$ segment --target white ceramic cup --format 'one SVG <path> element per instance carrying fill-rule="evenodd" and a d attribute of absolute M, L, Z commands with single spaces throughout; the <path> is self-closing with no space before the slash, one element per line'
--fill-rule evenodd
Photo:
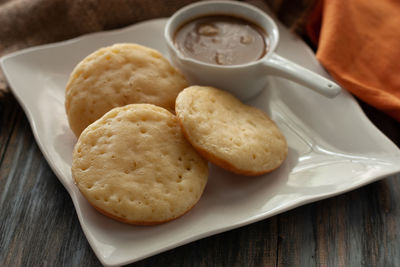
<path fill-rule="evenodd" d="M 241 2 L 227 1 L 205 1 L 188 5 L 177 11 L 168 21 L 165 28 L 164 35 L 172 63 L 182 71 L 191 84 L 213 86 L 228 91 L 232 93 L 242 100 L 246 100 L 256 95 L 265 88 L 268 75 L 274 75 L 286 78 L 313 90 L 327 97 L 334 97 L 340 92 L 341 88 L 335 83 L 291 61 L 280 56 L 274 52 L 278 44 L 279 38 L 278 28 L 274 21 L 263 11 L 253 6 Z M 237 65 L 221 65 L 206 63 L 183 55 L 174 44 L 174 36 L 179 27 L 191 20 L 207 15 L 230 15 L 242 18 L 252 22 L 259 26 L 267 33 L 269 41 L 269 45 L 267 53 L 260 59 L 249 63 Z"/>

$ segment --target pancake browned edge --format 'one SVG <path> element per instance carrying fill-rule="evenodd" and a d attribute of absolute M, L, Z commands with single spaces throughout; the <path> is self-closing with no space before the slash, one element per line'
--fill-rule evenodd
<path fill-rule="evenodd" d="M 207 183 L 208 175 L 208 162 L 198 154 L 184 137 L 175 116 L 166 109 L 150 104 L 132 104 L 122 107 L 114 108 L 89 126 L 81 133 L 73 152 L 72 175 L 80 191 L 93 207 L 106 216 L 125 223 L 141 225 L 150 225 L 163 223 L 180 217 L 192 209 L 199 200 Z"/>
<path fill-rule="evenodd" d="M 258 176 L 273 171 L 281 165 L 287 156 L 288 150 L 286 139 L 275 123 L 261 110 L 241 103 L 237 98 L 227 92 L 212 87 L 202 86 L 192 86 L 183 90 L 177 97 L 175 108 L 179 123 L 186 138 L 202 156 L 211 162 L 229 171 L 246 176 Z"/>
<path fill-rule="evenodd" d="M 112 108 L 135 103 L 148 103 L 163 107 L 174 113 L 175 100 L 178 93 L 187 86 L 187 81 L 181 72 L 172 66 L 166 58 L 156 50 L 136 44 L 124 43 L 120 43 L 98 49 L 83 59 L 74 69 L 70 75 L 65 91 L 65 108 L 70 128 L 77 137 L 90 124 L 99 118 Z"/>

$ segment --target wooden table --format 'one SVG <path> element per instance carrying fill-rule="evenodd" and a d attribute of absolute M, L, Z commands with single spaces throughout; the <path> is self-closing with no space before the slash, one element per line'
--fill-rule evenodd
<path fill-rule="evenodd" d="M 203 239 L 143 260 L 131 266 L 304 266 L 400 266 L 400 175 L 398 174 L 342 195 L 310 204 L 244 227 Z M 100 266 L 99 262 L 92 251 L 82 231 L 71 200 L 67 192 L 51 170 L 36 144 L 26 117 L 21 108 L 10 92 L 0 96 L 0 266 Z M 391 139 L 400 146 L 400 124 L 381 113 L 362 103 L 363 108 L 374 123 Z"/>
<path fill-rule="evenodd" d="M 397 174 L 354 191 L 339 196 L 300 207 L 257 223 L 200 240 L 135 263 L 131 266 L 306 266 L 400 266 L 400 175 Z M 38 148 L 25 115 L 13 96 L 9 93 L 0 98 L 0 266 L 100 266 L 99 262 L 92 251 L 82 231 L 71 200 L 68 194 L 51 170 Z M 367 113 L 388 136 L 398 145 L 400 144 L 399 124 L 372 108 L 362 105 Z"/>

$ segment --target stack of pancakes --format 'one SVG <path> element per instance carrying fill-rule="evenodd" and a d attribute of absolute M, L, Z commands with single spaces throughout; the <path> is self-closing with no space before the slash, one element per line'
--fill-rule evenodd
<path fill-rule="evenodd" d="M 72 175 L 79 189 L 92 206 L 107 216 L 126 223 L 147 225 L 163 223 L 178 218 L 190 210 L 199 200 L 205 188 L 208 178 L 208 161 L 234 173 L 250 176 L 260 175 L 272 171 L 280 166 L 286 157 L 288 149 L 285 138 L 274 122 L 262 111 L 244 104 L 227 92 L 215 88 L 202 86 L 189 86 L 180 71 L 176 69 L 157 51 L 137 44 L 116 44 L 109 47 L 101 48 L 85 58 L 74 69 L 67 84 L 65 105 L 70 127 L 78 139 L 73 152 Z"/>

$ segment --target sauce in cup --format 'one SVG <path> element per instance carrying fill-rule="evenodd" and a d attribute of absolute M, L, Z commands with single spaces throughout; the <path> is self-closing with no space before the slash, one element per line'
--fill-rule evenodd
<path fill-rule="evenodd" d="M 179 27 L 174 36 L 174 44 L 181 52 L 184 56 L 208 63 L 222 65 L 237 65 L 251 62 L 260 59 L 267 53 L 268 45 L 267 34 L 257 25 L 247 20 L 232 16 L 220 15 L 214 15 L 212 16 L 206 16 L 195 19 L 188 22 Z"/>
<path fill-rule="evenodd" d="M 228 91 L 244 101 L 256 96 L 267 87 L 270 76 L 277 76 L 297 83 L 303 87 L 308 88 L 328 97 L 335 97 L 341 90 L 340 86 L 328 79 L 292 61 L 281 56 L 275 52 L 279 41 L 279 29 L 273 19 L 261 10 L 249 4 L 238 1 L 221 1 L 216 0 L 197 2 L 184 7 L 174 13 L 166 23 L 164 35 L 171 61 L 176 67 L 180 69 L 191 84 L 211 86 Z M 226 32 L 230 34 L 218 36 Z M 221 31 L 219 25 L 224 25 Z"/>

